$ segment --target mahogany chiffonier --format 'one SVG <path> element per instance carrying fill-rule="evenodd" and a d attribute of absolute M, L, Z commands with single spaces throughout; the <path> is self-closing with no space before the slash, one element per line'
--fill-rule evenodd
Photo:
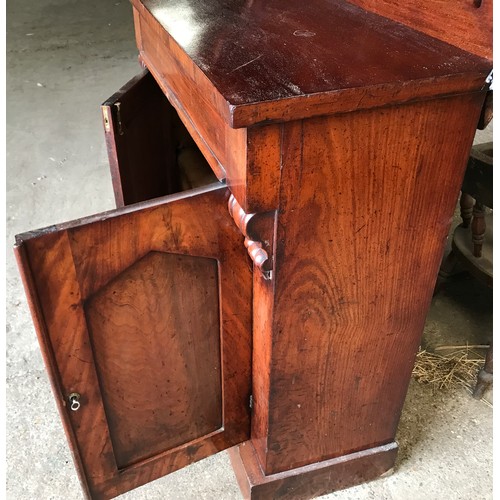
<path fill-rule="evenodd" d="M 414 2 L 317 0 L 132 0 L 138 50 L 145 70 L 103 105 L 103 119 L 118 209 L 19 235 L 15 249 L 44 358 L 84 490 L 89 498 L 108 499 L 231 446 L 231 459 L 245 498 L 309 498 L 378 477 L 393 468 L 397 451 L 395 434 L 462 177 L 487 90 L 491 63 L 491 0 L 419 1 Z"/>

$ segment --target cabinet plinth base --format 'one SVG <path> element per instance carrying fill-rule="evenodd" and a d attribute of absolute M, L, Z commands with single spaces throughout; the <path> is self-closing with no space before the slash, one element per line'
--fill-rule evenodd
<path fill-rule="evenodd" d="M 334 491 L 343 489 L 375 479 L 388 472 L 393 468 L 397 454 L 398 446 L 395 442 L 331 459 L 283 472 L 266 476 L 262 470 L 252 443 L 249 441 L 229 450 L 231 460 L 240 488 L 245 499 L 256 500 L 282 499 L 293 500 L 307 500 Z"/>

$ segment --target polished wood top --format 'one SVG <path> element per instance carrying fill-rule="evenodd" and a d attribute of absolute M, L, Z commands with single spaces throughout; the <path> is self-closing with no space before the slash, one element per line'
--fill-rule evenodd
<path fill-rule="evenodd" d="M 348 89 L 386 86 L 389 94 L 411 82 L 433 84 L 440 80 L 460 78 L 469 85 L 461 90 L 471 90 L 471 78 L 478 91 L 492 63 L 396 22 L 374 14 L 341 0 L 179 0 L 139 0 L 209 79 L 230 105 L 237 106 L 342 91 Z M 417 97 L 420 84 L 414 90 Z"/>

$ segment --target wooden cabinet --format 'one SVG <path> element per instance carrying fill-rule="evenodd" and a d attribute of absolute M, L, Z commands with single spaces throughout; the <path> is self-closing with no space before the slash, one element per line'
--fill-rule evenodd
<path fill-rule="evenodd" d="M 115 98 L 104 104 L 110 111 L 106 134 L 116 133 L 109 141 L 118 205 L 140 202 L 95 216 L 18 235 L 16 252 L 47 368 L 85 490 L 94 498 L 108 498 L 250 438 L 250 389 L 252 272 L 240 233 L 227 210 L 229 190 L 219 182 L 180 193 L 149 199 L 168 192 L 181 171 L 177 160 L 186 149 L 185 128 L 174 120 L 174 112 L 147 72 L 128 84 Z M 147 128 L 150 117 L 165 126 L 156 132 L 153 123 Z M 139 103 L 157 98 L 155 106 L 140 107 Z M 140 153 L 147 144 L 146 155 Z"/>
<path fill-rule="evenodd" d="M 16 252 L 44 357 L 85 492 L 92 498 L 110 498 L 230 446 L 234 466 L 244 495 L 253 498 L 308 498 L 374 478 L 393 468 L 397 450 L 394 438 L 455 202 L 485 95 L 492 62 L 342 0 L 262 1 L 133 0 L 137 44 L 145 71 L 103 104 L 103 118 L 117 206 L 113 211 L 19 235 Z"/>
<path fill-rule="evenodd" d="M 251 341 L 251 273 L 239 235 L 226 210 L 227 190 L 224 186 L 212 185 L 186 194 L 167 197 L 77 221 L 17 236 L 16 251 L 45 360 L 84 487 L 95 498 L 108 498 L 247 439 L 250 427 L 249 412 Z M 73 401 L 77 411 L 70 410 Z"/>

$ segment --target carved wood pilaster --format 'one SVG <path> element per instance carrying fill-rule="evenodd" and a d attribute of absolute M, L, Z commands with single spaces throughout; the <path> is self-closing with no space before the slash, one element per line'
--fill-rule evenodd
<path fill-rule="evenodd" d="M 239 204 L 234 196 L 231 195 L 228 202 L 228 207 L 230 215 L 245 238 L 244 244 L 247 249 L 248 253 L 257 269 L 262 273 L 264 279 L 271 279 L 272 275 L 273 256 L 274 224 L 275 212 L 271 212 L 247 214 Z"/>

